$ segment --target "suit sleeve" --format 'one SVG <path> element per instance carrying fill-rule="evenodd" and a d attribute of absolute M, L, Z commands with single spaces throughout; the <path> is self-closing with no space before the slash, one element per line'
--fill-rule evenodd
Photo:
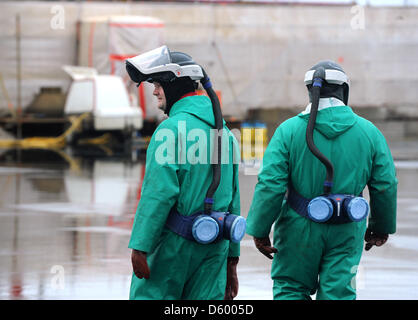
<path fill-rule="evenodd" d="M 258 182 L 255 188 L 254 195 L 247 220 L 247 233 L 255 237 L 263 238 L 268 236 L 274 222 L 277 218 L 282 206 L 283 199 L 287 189 L 289 164 L 289 151 L 290 133 L 285 123 L 279 126 L 266 149 L 263 159 L 263 166 L 261 171 L 258 176 Z"/>
<path fill-rule="evenodd" d="M 378 130 L 378 135 L 375 141 L 375 148 L 373 160 L 371 176 L 368 182 L 368 187 L 370 195 L 370 213 L 368 226 L 370 230 L 382 233 L 389 234 L 395 233 L 396 229 L 397 190 L 397 183 L 396 172 L 392 156 L 389 148 L 383 135 Z"/>
<path fill-rule="evenodd" d="M 179 169 L 176 161 L 177 147 L 175 133 L 177 131 L 166 126 L 156 130 L 152 138 L 148 147 L 145 174 L 141 196 L 136 212 L 129 244 L 129 248 L 149 252 L 153 251 L 165 225 L 169 213 L 176 201 L 180 191 L 180 187 L 177 173 Z"/>

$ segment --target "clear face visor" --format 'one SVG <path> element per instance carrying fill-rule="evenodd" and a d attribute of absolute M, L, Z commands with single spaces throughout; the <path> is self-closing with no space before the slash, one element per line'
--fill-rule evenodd
<path fill-rule="evenodd" d="M 160 69 L 166 65 L 171 63 L 171 59 L 170 52 L 167 46 L 164 46 L 157 48 L 127 60 L 138 69 L 141 73 L 145 74 L 149 74 L 154 73 L 160 71 L 157 69 Z"/>
<path fill-rule="evenodd" d="M 190 77 L 193 81 L 203 79 L 203 72 L 201 67 L 197 64 L 193 64 L 180 66 L 179 64 L 172 62 L 172 57 L 170 51 L 166 45 L 160 47 L 144 53 L 135 57 L 127 59 L 127 70 L 130 76 L 133 81 L 139 83 L 143 81 L 153 81 L 155 74 L 162 80 L 168 81 L 174 77 Z"/>

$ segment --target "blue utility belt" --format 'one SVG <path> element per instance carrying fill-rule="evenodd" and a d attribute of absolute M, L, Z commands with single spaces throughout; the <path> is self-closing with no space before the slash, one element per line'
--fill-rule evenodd
<path fill-rule="evenodd" d="M 287 202 L 292 209 L 301 216 L 316 222 L 331 224 L 341 224 L 353 222 L 358 222 L 364 220 L 367 216 L 370 210 L 369 205 L 360 193 L 360 196 L 341 194 L 333 194 L 320 196 L 312 199 L 307 199 L 302 196 L 289 184 L 287 198 Z"/>
<path fill-rule="evenodd" d="M 193 214 L 189 216 L 180 215 L 177 210 L 173 207 L 170 211 L 169 215 L 166 222 L 166 227 L 175 233 L 191 241 L 195 241 L 192 232 L 193 222 L 196 217 L 203 214 L 203 212 L 198 212 Z"/>
<path fill-rule="evenodd" d="M 188 216 L 181 215 L 174 206 L 170 211 L 166 223 L 166 227 L 175 233 L 190 241 L 194 241 L 199 243 L 206 244 L 217 242 L 223 239 L 231 240 L 232 242 L 239 243 L 245 234 L 246 225 L 246 221 L 243 217 L 225 212 L 216 212 L 214 211 L 209 214 L 200 211 Z"/>

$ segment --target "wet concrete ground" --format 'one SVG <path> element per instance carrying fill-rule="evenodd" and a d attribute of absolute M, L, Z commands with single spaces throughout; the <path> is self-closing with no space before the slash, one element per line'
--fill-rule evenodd
<path fill-rule="evenodd" d="M 118 157 L 103 149 L 99 155 L 82 157 L 72 150 L 65 152 L 46 151 L 18 153 L 0 149 L 0 299 L 128 299 L 131 272 L 130 251 L 127 247 L 144 171 L 144 161 L 134 156 Z M 418 299 L 418 160 L 398 160 L 396 164 L 399 182 L 398 191 L 398 230 L 382 248 L 374 248 L 363 254 L 357 279 L 358 299 Z M 237 299 L 272 299 L 270 272 L 271 262 L 256 251 L 249 235 L 242 240 L 241 258 L 238 268 L 240 290 Z M 240 180 L 242 213 L 246 216 L 251 200 L 257 176 L 241 169 Z M 411 152 L 410 146 L 398 146 L 402 159 Z"/>

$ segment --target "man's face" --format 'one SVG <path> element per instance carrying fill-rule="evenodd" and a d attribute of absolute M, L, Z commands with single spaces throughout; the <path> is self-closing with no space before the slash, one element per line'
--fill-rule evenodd
<path fill-rule="evenodd" d="M 165 94 L 163 88 L 158 82 L 154 82 L 154 88 L 153 95 L 157 97 L 158 102 L 157 103 L 158 108 L 164 111 L 166 107 L 166 99 Z"/>

